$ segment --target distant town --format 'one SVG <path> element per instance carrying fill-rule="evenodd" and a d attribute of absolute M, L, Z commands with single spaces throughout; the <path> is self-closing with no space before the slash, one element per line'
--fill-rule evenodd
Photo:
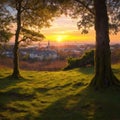
<path fill-rule="evenodd" d="M 80 57 L 84 52 L 88 50 L 96 48 L 95 47 L 95 45 L 91 44 L 66 44 L 57 46 L 55 45 L 51 45 L 50 41 L 47 41 L 49 42 L 45 42 L 47 43 L 42 45 L 40 44 L 25 46 L 22 45 L 20 48 L 19 52 L 21 57 L 21 59 L 28 59 L 44 61 L 45 60 L 51 60 L 62 59 L 66 59 L 68 57 Z M 3 55 L 7 57 L 13 58 L 13 45 L 7 45 L 10 46 L 4 49 L 6 50 L 1 51 L 1 55 Z M 112 45 L 111 46 L 111 50 L 113 50 L 117 48 L 120 48 L 120 44 L 114 44 Z"/>
<path fill-rule="evenodd" d="M 94 49 L 94 45 L 90 44 L 72 44 L 56 45 L 51 45 L 50 41 L 47 41 L 49 42 L 45 42 L 47 43 L 43 45 L 39 44 L 26 46 L 20 46 L 20 48 L 19 52 L 21 57 L 19 58 L 24 59 L 28 59 L 44 61 L 45 60 L 51 60 L 62 59 L 66 59 L 68 57 L 77 57 L 81 56 L 81 54 L 85 51 L 90 49 Z M 13 45 L 8 45 L 10 46 L 6 48 L 1 54 L 7 57 L 13 58 Z"/>
<path fill-rule="evenodd" d="M 38 43 L 38 44 L 25 45 L 21 45 L 19 50 L 20 68 L 24 69 L 35 70 L 59 70 L 65 67 L 67 63 L 67 59 L 70 57 L 76 58 L 80 58 L 85 52 L 91 50 L 91 49 L 95 49 L 95 45 L 93 44 L 80 44 L 82 43 L 74 44 L 61 44 L 57 45 L 53 44 L 49 41 L 43 44 Z M 13 57 L 13 44 L 3 44 L 1 48 L 0 46 L 0 54 L 2 59 L 0 61 L 0 65 L 4 65 L 11 68 L 12 66 L 13 68 L 13 61 L 12 63 Z M 112 61 L 113 63 L 120 62 L 120 44 L 113 44 L 109 47 L 111 48 L 112 57 Z M 32 67 L 31 65 L 32 63 Z"/>

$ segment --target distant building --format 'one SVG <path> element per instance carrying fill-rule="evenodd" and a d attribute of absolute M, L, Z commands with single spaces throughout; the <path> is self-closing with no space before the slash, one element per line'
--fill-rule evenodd
<path fill-rule="evenodd" d="M 29 53 L 29 57 L 32 59 L 37 59 L 42 61 L 43 60 L 54 60 L 58 58 L 58 55 L 56 51 L 55 50 L 45 49 L 44 50 L 34 51 Z"/>
<path fill-rule="evenodd" d="M 49 49 L 50 49 L 50 41 L 48 39 L 48 43 L 46 48 Z"/>

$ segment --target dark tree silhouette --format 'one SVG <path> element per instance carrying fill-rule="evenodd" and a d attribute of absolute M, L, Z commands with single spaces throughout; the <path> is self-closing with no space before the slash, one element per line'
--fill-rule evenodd
<path fill-rule="evenodd" d="M 95 75 L 90 84 L 92 86 L 97 89 L 108 87 L 114 85 L 119 85 L 119 81 L 114 75 L 112 71 L 111 64 L 111 55 L 110 46 L 109 41 L 110 43 L 109 34 L 109 28 L 113 30 L 114 32 L 115 33 L 119 31 L 120 27 L 120 13 L 119 15 L 120 7 L 120 1 L 118 0 L 115 1 L 113 0 L 72 0 L 66 1 L 68 0 L 63 0 L 62 2 L 62 6 L 65 8 L 63 12 L 65 11 L 66 13 L 65 9 L 67 10 L 69 9 L 68 13 L 72 18 L 76 18 L 80 17 L 80 21 L 77 24 L 82 33 L 88 33 L 89 27 L 90 29 L 93 25 L 94 26 L 96 33 L 96 43 L 95 62 Z M 109 19 L 108 17 L 109 15 Z M 109 20 L 110 18 L 110 22 Z"/>
<path fill-rule="evenodd" d="M 3 42 L 1 43 L 5 42 L 8 42 L 10 38 L 11 36 L 12 38 L 12 32 L 11 34 L 10 30 L 8 26 L 10 26 L 11 21 L 12 23 L 12 18 L 8 10 L 4 7 L 3 2 L 4 1 L 0 1 L 0 43 Z"/>
<path fill-rule="evenodd" d="M 40 33 L 40 29 L 43 27 L 49 27 L 50 20 L 55 16 L 56 16 L 57 7 L 49 2 L 50 1 L 40 0 L 8 0 L 4 0 L 4 3 L 3 1 L 2 5 L 6 3 L 7 5 L 8 6 L 15 11 L 17 11 L 14 14 L 16 22 L 16 26 L 15 41 L 13 53 L 14 53 L 13 63 L 14 65 L 12 76 L 13 78 L 18 79 L 21 75 L 20 76 L 19 63 L 19 46 L 20 42 L 24 42 L 28 40 L 39 41 L 37 40 L 41 40 L 45 37 Z M 20 34 L 22 34 L 23 38 L 21 40 Z M 30 29 L 34 28 L 38 31 L 36 31 Z"/>
<path fill-rule="evenodd" d="M 98 89 L 99 88 L 108 87 L 112 85 L 116 85 L 118 84 L 118 80 L 117 79 L 114 75 L 111 68 L 111 54 L 109 42 L 110 42 L 109 37 L 109 30 L 108 17 L 107 12 L 106 1 L 104 0 L 94 0 L 95 16 L 95 23 L 96 39 L 96 46 L 95 63 L 95 76 L 91 82 L 91 85 Z"/>

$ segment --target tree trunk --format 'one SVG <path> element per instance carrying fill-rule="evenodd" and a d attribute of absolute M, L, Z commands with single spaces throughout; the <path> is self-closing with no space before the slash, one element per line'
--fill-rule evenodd
<path fill-rule="evenodd" d="M 17 15 L 17 28 L 15 36 L 15 40 L 14 49 L 13 51 L 14 55 L 13 63 L 14 65 L 12 77 L 16 79 L 18 79 L 20 77 L 19 66 L 19 52 L 18 54 L 19 50 L 18 52 L 19 48 L 19 36 L 21 28 L 21 1 L 19 1 L 16 3 Z"/>
<path fill-rule="evenodd" d="M 109 42 L 110 42 L 109 37 L 109 32 L 108 19 L 106 3 L 106 0 L 94 0 L 95 14 L 95 23 L 96 39 L 96 44 L 95 61 L 95 75 L 90 85 L 95 87 L 97 89 L 108 87 L 112 85 L 114 85 L 118 84 L 118 80 L 117 79 L 114 75 L 111 68 L 111 54 Z"/>

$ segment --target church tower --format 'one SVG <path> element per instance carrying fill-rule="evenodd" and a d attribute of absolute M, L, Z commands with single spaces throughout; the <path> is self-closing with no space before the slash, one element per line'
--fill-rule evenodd
<path fill-rule="evenodd" d="M 48 49 L 50 49 L 50 41 L 48 40 L 47 50 Z"/>

